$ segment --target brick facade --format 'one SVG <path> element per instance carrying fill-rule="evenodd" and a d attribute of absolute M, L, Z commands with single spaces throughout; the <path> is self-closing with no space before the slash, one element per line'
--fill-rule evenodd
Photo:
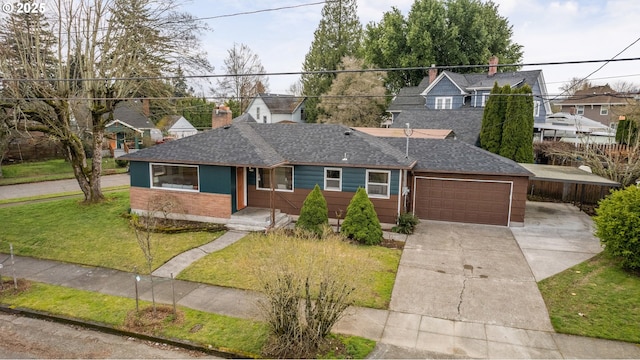
<path fill-rule="evenodd" d="M 206 218 L 216 218 L 227 219 L 231 217 L 231 195 L 196 192 L 178 191 L 137 187 L 130 187 L 130 205 L 132 210 L 147 210 L 154 196 L 160 196 L 164 199 L 172 197 L 176 200 L 179 211 L 175 212 L 188 216 L 192 216 Z"/>

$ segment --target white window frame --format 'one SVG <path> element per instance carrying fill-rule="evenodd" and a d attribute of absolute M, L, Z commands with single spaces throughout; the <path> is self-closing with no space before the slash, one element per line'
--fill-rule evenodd
<path fill-rule="evenodd" d="M 486 105 L 486 101 L 489 95 L 489 94 L 486 93 L 482 93 L 481 98 L 481 107 L 485 107 Z"/>
<path fill-rule="evenodd" d="M 540 115 L 540 111 L 541 103 L 540 101 L 534 101 L 533 104 L 534 105 L 533 110 L 533 115 L 534 117 L 538 117 Z"/>
<path fill-rule="evenodd" d="M 274 179 L 276 183 L 274 185 L 274 190 L 281 192 L 294 192 L 294 185 L 295 181 L 294 166 L 281 166 L 274 168 L 261 168 L 257 169 L 256 174 L 256 189 L 259 190 L 268 191 L 272 189 L 269 187 L 265 188 L 260 186 L 261 178 L 260 172 L 266 171 L 275 171 L 282 168 L 291 168 L 291 189 L 283 188 L 279 188 L 277 182 L 277 176 L 274 176 L 276 179 Z M 285 186 L 288 184 L 284 184 Z"/>
<path fill-rule="evenodd" d="M 342 168 L 337 168 L 325 167 L 324 170 L 324 190 L 329 191 L 342 191 Z M 335 179 L 336 178 L 328 178 L 327 176 L 327 172 L 330 171 L 338 171 L 339 175 L 339 178 Z M 328 185 L 327 180 L 338 180 L 338 187 L 330 186 Z"/>
<path fill-rule="evenodd" d="M 149 163 L 150 188 L 156 189 L 167 190 L 183 191 L 194 192 L 199 192 L 200 184 L 199 170 L 199 166 L 195 165 L 174 164 L 162 163 Z M 187 184 L 175 184 L 167 183 L 166 182 L 167 186 L 155 186 L 154 184 L 156 179 L 155 178 L 166 174 L 166 167 L 171 167 L 196 168 L 196 174 L 197 184 L 192 184 L 190 189 Z M 161 166 L 165 167 L 164 172 L 159 172 L 154 174 L 153 170 L 154 166 Z"/>
<path fill-rule="evenodd" d="M 608 116 L 609 114 L 609 105 L 607 104 L 602 104 L 600 108 L 600 115 L 603 116 Z"/>
<path fill-rule="evenodd" d="M 390 198 L 391 178 L 391 170 L 379 170 L 367 169 L 366 172 L 366 180 L 365 178 L 366 183 L 365 188 L 367 193 L 370 198 L 379 198 L 388 199 Z M 387 183 L 379 183 L 369 182 L 369 177 L 370 173 L 387 173 Z M 369 194 L 369 184 L 374 185 L 386 185 L 386 194 Z"/>
<path fill-rule="evenodd" d="M 452 109 L 453 97 L 436 97 L 435 100 L 435 109 Z"/>
<path fill-rule="evenodd" d="M 576 115 L 584 115 L 584 105 L 577 105 L 576 108 Z"/>

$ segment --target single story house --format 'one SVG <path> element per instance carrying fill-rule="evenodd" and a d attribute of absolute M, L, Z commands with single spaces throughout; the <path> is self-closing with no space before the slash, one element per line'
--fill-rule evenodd
<path fill-rule="evenodd" d="M 424 219 L 429 219 L 503 225 L 507 226 L 523 223 L 527 184 L 530 173 L 516 163 L 468 144 L 453 140 L 410 138 L 407 157 L 406 138 L 377 137 L 341 125 L 235 123 L 126 155 L 125 159 L 130 161 L 131 181 L 131 210 L 142 214 L 150 209 L 150 200 L 155 196 L 173 196 L 180 204 L 180 216 L 192 220 L 225 223 L 235 214 L 246 208 L 276 209 L 289 215 L 298 215 L 306 197 L 317 183 L 327 200 L 330 218 L 343 217 L 351 198 L 360 186 L 367 191 L 381 222 L 393 224 L 401 212 L 410 211 Z"/>

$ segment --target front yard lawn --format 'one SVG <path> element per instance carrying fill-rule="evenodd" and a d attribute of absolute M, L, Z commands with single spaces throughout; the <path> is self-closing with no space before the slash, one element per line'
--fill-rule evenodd
<path fill-rule="evenodd" d="M 144 256 L 137 242 L 135 233 L 126 216 L 129 208 L 129 192 L 118 192 L 106 195 L 107 199 L 104 203 L 93 205 L 82 205 L 78 199 L 67 199 L 0 208 L 0 217 L 4 223 L 0 243 L 0 252 L 9 254 L 9 243 L 13 244 L 15 254 L 20 255 L 116 269 L 131 272 L 136 266 L 141 273 L 148 272 Z M 177 234 L 167 234 L 153 233 L 152 238 L 156 244 L 156 253 L 153 263 L 155 269 L 176 255 L 193 248 L 210 242 L 220 236 L 223 232 L 190 232 Z"/>
<path fill-rule="evenodd" d="M 593 337 L 631 342 L 640 343 L 640 274 L 631 274 L 620 269 L 613 260 L 601 254 L 592 259 L 568 269 L 561 273 L 541 281 L 539 287 L 548 308 L 552 324 L 557 332 Z"/>
<path fill-rule="evenodd" d="M 262 280 L 283 269 L 293 270 L 300 274 L 305 274 L 311 270 L 318 279 L 327 263 L 331 263 L 330 275 L 354 287 L 353 300 L 357 306 L 386 309 L 389 304 L 393 286 L 400 259 L 401 251 L 377 246 L 367 246 L 352 244 L 335 237 L 325 240 L 296 238 L 283 232 L 275 232 L 266 236 L 259 233 L 253 233 L 236 243 L 220 251 L 210 254 L 193 264 L 179 275 L 178 279 L 187 280 L 215 285 L 262 291 Z"/>

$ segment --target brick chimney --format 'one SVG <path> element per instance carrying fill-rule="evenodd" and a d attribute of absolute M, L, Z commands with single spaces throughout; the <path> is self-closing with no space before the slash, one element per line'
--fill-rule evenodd
<path fill-rule="evenodd" d="M 489 60 L 489 65 L 488 76 L 492 76 L 496 74 L 497 72 L 497 66 L 499 62 L 499 61 L 498 57 L 494 55 Z"/>
<path fill-rule="evenodd" d="M 435 64 L 432 64 L 430 69 L 429 70 L 428 74 L 429 78 L 429 84 L 433 83 L 434 82 L 438 75 L 438 71 L 436 67 L 435 69 Z"/>
<path fill-rule="evenodd" d="M 150 116 L 150 101 L 148 98 L 144 98 L 141 100 L 142 106 L 142 111 L 145 116 L 148 117 Z"/>
<path fill-rule="evenodd" d="M 212 116 L 212 128 L 222 127 L 226 125 L 230 125 L 232 122 L 232 112 L 228 106 L 220 105 L 214 109 Z"/>

